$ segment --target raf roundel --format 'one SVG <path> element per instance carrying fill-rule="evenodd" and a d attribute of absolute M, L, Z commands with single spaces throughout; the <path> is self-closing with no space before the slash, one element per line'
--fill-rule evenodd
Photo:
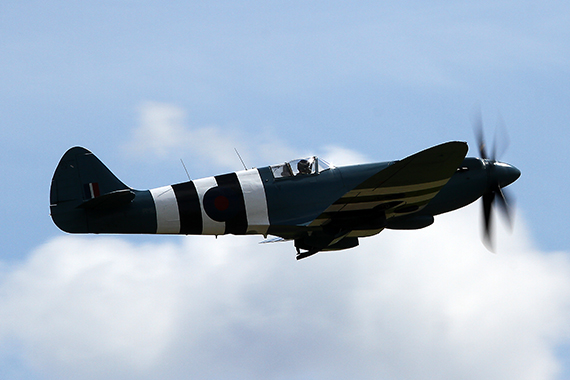
<path fill-rule="evenodd" d="M 233 218 L 239 211 L 239 203 L 238 199 L 240 195 L 231 189 L 217 186 L 210 189 L 204 194 L 203 202 L 206 213 L 212 220 L 220 222 L 225 222 Z"/>

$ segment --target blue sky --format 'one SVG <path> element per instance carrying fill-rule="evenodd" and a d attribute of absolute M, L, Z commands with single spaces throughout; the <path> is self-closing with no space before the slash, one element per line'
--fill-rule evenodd
<path fill-rule="evenodd" d="M 564 286 L 570 281 L 567 163 L 569 159 L 570 74 L 570 6 L 559 1 L 429 2 L 208 2 L 99 2 L 93 5 L 70 2 L 38 2 L 4 2 L 0 7 L 0 85 L 2 205 L 1 298 L 0 360 L 9 377 L 27 379 L 139 375 L 142 367 L 150 378 L 164 371 L 178 377 L 191 372 L 202 378 L 234 378 L 239 362 L 248 363 L 236 377 L 250 377 L 272 339 L 281 344 L 268 353 L 303 362 L 296 371 L 269 360 L 263 374 L 273 378 L 331 378 L 326 365 L 347 355 L 346 375 L 359 368 L 364 379 L 380 372 L 387 378 L 419 378 L 426 368 L 441 377 L 503 378 L 515 368 L 536 378 L 557 378 L 570 372 L 567 349 L 570 336 L 565 326 L 570 298 Z M 292 244 L 258 245 L 258 239 L 151 236 L 115 237 L 71 237 L 58 230 L 49 219 L 49 182 L 60 157 L 70 146 L 81 145 L 93 151 L 125 182 L 135 188 L 150 188 L 186 180 L 180 157 L 194 179 L 242 168 L 233 148 L 238 148 L 248 166 L 262 166 L 314 153 L 337 164 L 398 159 L 446 140 L 468 141 L 471 155 L 477 155 L 471 122 L 475 109 L 481 109 L 488 139 L 491 144 L 500 114 L 509 134 L 498 133 L 500 142 L 510 141 L 502 159 L 517 166 L 523 175 L 510 189 L 516 199 L 516 222 L 512 236 L 499 229 L 499 255 L 488 256 L 480 242 L 480 204 L 438 219 L 433 227 L 417 232 L 396 233 L 389 231 L 368 239 L 356 250 L 312 258 L 309 264 L 297 265 Z M 503 331 L 504 349 L 519 347 L 520 355 L 498 354 L 486 373 L 474 371 L 464 354 L 488 364 L 485 350 L 498 343 L 468 335 L 480 313 L 498 308 L 504 312 L 481 328 L 489 337 Z M 433 279 L 434 270 L 450 285 L 473 295 L 471 307 L 455 306 L 461 297 Z M 197 355 L 195 339 L 215 342 L 194 365 L 182 361 L 181 353 Z M 150 321 L 160 319 L 139 288 L 164 307 L 163 324 L 150 332 Z M 527 341 L 509 332 L 507 317 L 512 316 L 529 331 Z M 496 288 L 473 290 L 479 280 L 464 263 L 472 263 Z M 130 330 L 124 329 L 137 307 L 147 314 Z M 192 293 L 212 286 L 219 291 L 213 300 Z M 229 369 L 208 373 L 199 364 L 201 360 Z M 51 294 L 56 307 L 33 306 Z M 65 320 L 77 329 L 74 334 L 61 332 Z M 445 371 L 441 366 L 452 351 L 457 353 Z M 112 364 L 85 365 L 113 357 L 118 358 Z M 380 283 L 373 272 L 392 279 L 394 283 Z M 273 325 L 290 333 L 290 339 L 271 330 Z M 292 351 L 306 353 L 312 361 L 289 355 Z M 433 324 L 412 316 L 424 312 Z M 294 321 L 307 315 L 307 322 L 296 328 Z M 128 331 L 115 342 L 112 331 Z M 423 367 L 405 365 L 418 357 Z M 116 287 L 133 305 L 119 295 L 109 296 Z M 519 299 L 520 289 L 528 289 L 528 298 Z M 117 305 L 129 305 L 135 309 L 116 311 Z M 366 315 L 367 301 L 378 306 Z M 259 280 L 249 280 L 249 273 L 261 273 Z M 322 346 L 347 346 L 346 352 Z M 397 321 L 394 331 L 381 326 Z M 85 333 L 94 324 L 99 335 Z M 193 330 L 192 325 L 207 329 L 203 334 Z M 417 332 L 421 338 L 410 337 L 405 331 Z M 369 342 L 368 335 L 387 345 Z M 79 307 L 81 298 L 92 303 Z M 139 345 L 156 347 L 144 352 Z M 312 358 L 313 349 L 324 353 Z M 332 286 L 320 287 L 316 279 Z"/>

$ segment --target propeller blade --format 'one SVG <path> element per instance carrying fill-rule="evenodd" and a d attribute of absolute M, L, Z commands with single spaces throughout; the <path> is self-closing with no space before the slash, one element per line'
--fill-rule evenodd
<path fill-rule="evenodd" d="M 495 130 L 495 134 L 493 156 L 493 160 L 498 160 L 507 151 L 510 144 L 510 140 L 507 128 L 506 129 L 506 124 L 500 112 L 499 111 L 497 122 L 497 126 Z"/>
<path fill-rule="evenodd" d="M 493 251 L 492 228 L 491 229 L 492 219 L 492 211 L 493 203 L 495 196 L 494 192 L 490 191 L 483 195 L 483 203 L 484 225 L 484 240 L 485 244 L 489 250 Z"/>
<path fill-rule="evenodd" d="M 490 157 L 491 161 L 495 162 L 497 158 L 497 140 L 495 136 L 495 139 L 494 139 Z"/>
<path fill-rule="evenodd" d="M 484 137 L 482 119 L 481 111 L 479 109 L 475 114 L 473 120 L 473 128 L 476 136 L 477 142 L 479 149 L 479 151 L 481 158 L 486 159 L 488 158 L 486 150 L 486 146 Z"/>
<path fill-rule="evenodd" d="M 512 200 L 512 196 L 508 195 L 506 189 L 501 189 L 499 186 L 496 192 L 498 196 L 496 200 L 497 200 L 498 205 L 502 212 L 504 216 L 508 226 L 511 231 L 512 229 L 512 214 L 511 210 Z"/>

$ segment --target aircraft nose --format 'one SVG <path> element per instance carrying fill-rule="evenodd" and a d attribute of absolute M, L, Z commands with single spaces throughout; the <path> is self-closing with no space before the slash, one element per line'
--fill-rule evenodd
<path fill-rule="evenodd" d="M 521 173 L 519 169 L 518 169 L 512 165 L 505 163 L 499 162 L 495 162 L 495 169 L 497 177 L 500 187 L 505 187 L 516 181 L 520 177 Z"/>

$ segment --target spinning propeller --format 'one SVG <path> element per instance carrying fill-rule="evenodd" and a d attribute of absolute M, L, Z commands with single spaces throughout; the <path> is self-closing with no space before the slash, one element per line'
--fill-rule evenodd
<path fill-rule="evenodd" d="M 482 197 L 483 203 L 484 229 L 484 240 L 485 244 L 489 250 L 493 251 L 492 226 L 492 217 L 493 209 L 496 204 L 502 212 L 509 226 L 512 227 L 512 213 L 510 209 L 512 202 L 512 196 L 509 195 L 504 188 L 519 178 L 521 173 L 518 169 L 511 165 L 497 160 L 496 145 L 497 139 L 496 137 L 490 157 L 487 153 L 486 145 L 483 134 L 483 128 L 481 114 L 479 111 L 474 122 L 474 127 L 479 148 L 479 152 L 487 173 L 487 188 Z M 505 137 L 503 152 L 508 145 L 507 139 Z M 502 122 L 499 123 L 502 127 Z"/>

